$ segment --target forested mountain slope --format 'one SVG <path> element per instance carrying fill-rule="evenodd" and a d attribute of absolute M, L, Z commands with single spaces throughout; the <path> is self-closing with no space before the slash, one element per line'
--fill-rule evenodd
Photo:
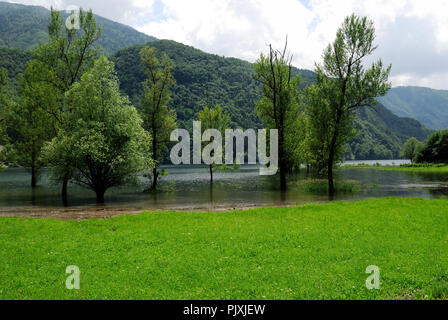
<path fill-rule="evenodd" d="M 42 7 L 36 6 L 30 6 L 0 2 L 0 47 L 17 48 L 26 50 L 34 48 L 48 39 L 47 30 L 47 26 L 50 15 L 50 11 Z M 122 48 L 137 44 L 144 43 L 156 39 L 139 32 L 128 26 L 97 16 L 96 17 L 98 25 L 103 25 L 104 27 L 102 36 L 98 43 L 103 47 L 106 54 L 111 54 Z M 63 11 L 62 15 L 64 18 L 69 15 Z"/>
<path fill-rule="evenodd" d="M 121 83 L 121 89 L 130 96 L 131 100 L 137 105 L 142 83 L 145 79 L 145 74 L 140 62 L 139 52 L 146 42 L 157 48 L 159 53 L 167 53 L 173 60 L 176 66 L 174 73 L 177 83 L 172 90 L 171 106 L 177 111 L 180 127 L 190 128 L 197 112 L 206 105 L 212 106 L 219 104 L 232 115 L 232 127 L 251 128 L 259 128 L 263 125 L 254 112 L 255 103 L 260 99 L 260 85 L 254 79 L 254 69 L 251 63 L 237 59 L 208 54 L 194 48 L 172 41 L 164 40 L 158 41 L 131 28 L 97 16 L 97 23 L 104 26 L 103 35 L 98 44 L 104 47 L 105 54 L 112 54 Z M 398 117 L 379 104 L 376 109 L 366 109 L 359 112 L 356 122 L 356 127 L 359 132 L 350 145 L 348 157 L 359 159 L 374 159 L 397 158 L 402 144 L 410 137 L 416 137 L 423 141 L 431 131 L 421 125 L 418 121 Z M 18 74 L 23 72 L 26 63 L 31 57 L 31 53 L 23 49 L 30 49 L 47 40 L 47 25 L 50 11 L 41 7 L 19 5 L 0 2 L 0 67 L 6 68 L 14 85 Z M 430 119 L 424 122 L 436 128 L 443 127 L 447 113 L 443 109 L 443 93 L 436 99 L 431 95 L 422 98 L 422 88 L 413 90 L 415 95 L 408 95 L 399 88 L 393 90 L 382 100 L 388 108 L 399 114 L 413 118 L 423 119 L 424 114 L 431 115 Z M 314 82 L 314 72 L 295 69 L 294 72 L 301 72 L 303 87 Z M 443 111 L 434 113 L 423 111 L 433 105 L 435 110 Z M 419 117 L 417 110 L 423 115 Z"/>
<path fill-rule="evenodd" d="M 193 119 L 199 110 L 206 105 L 214 105 L 219 104 L 231 114 L 233 127 L 250 128 L 258 128 L 263 125 L 254 112 L 255 103 L 260 99 L 261 88 L 254 78 L 254 69 L 252 64 L 245 61 L 208 54 L 196 49 L 173 41 L 162 40 L 152 42 L 147 45 L 156 47 L 159 54 L 166 53 L 174 62 L 176 66 L 174 73 L 177 83 L 172 92 L 171 105 L 177 112 L 181 127 L 190 129 Z M 356 127 L 359 132 L 350 145 L 347 157 L 355 159 L 387 159 L 398 158 L 400 149 L 403 144 L 408 138 L 413 137 L 423 140 L 432 132 L 413 119 L 399 118 L 380 104 L 374 109 L 366 109 L 359 112 L 356 121 Z M 144 69 L 141 65 L 139 55 L 142 45 L 138 45 L 121 50 L 112 56 L 121 82 L 121 89 L 130 96 L 134 104 L 138 104 L 138 96 L 141 91 L 141 84 L 145 79 Z M 301 73 L 304 86 L 314 82 L 314 73 L 306 70 L 294 70 Z"/>
<path fill-rule="evenodd" d="M 408 117 L 416 119 L 428 127 L 434 129 L 444 129 L 448 128 L 448 91 L 419 87 L 398 87 L 390 90 L 388 94 L 385 97 L 381 98 L 382 103 L 390 110 L 396 114 L 403 117 Z"/>

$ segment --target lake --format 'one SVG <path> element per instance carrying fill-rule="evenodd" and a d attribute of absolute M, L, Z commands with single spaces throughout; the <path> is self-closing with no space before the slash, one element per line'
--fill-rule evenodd
<path fill-rule="evenodd" d="M 257 166 L 243 166 L 239 171 L 216 171 L 214 187 L 210 188 L 208 168 L 198 166 L 168 166 L 163 168 L 169 173 L 162 178 L 163 192 L 152 194 L 144 192 L 150 182 L 135 186 L 128 186 L 109 190 L 106 194 L 106 204 L 99 207 L 143 210 L 173 209 L 180 210 L 234 208 L 244 208 L 262 206 L 296 205 L 312 202 L 329 202 L 328 196 L 323 194 L 312 194 L 292 188 L 282 193 L 278 188 L 278 177 L 260 176 Z M 420 173 L 410 173 L 398 171 L 385 171 L 372 168 L 337 169 L 337 180 L 356 180 L 361 187 L 359 192 L 337 195 L 335 200 L 358 200 L 375 197 L 399 196 L 404 197 L 422 197 L 428 199 L 448 197 L 448 174 Z M 0 213 L 15 210 L 39 208 L 57 209 L 63 207 L 60 197 L 60 186 L 55 186 L 49 183 L 46 171 L 42 175 L 38 188 L 34 189 L 29 188 L 30 176 L 23 168 L 10 168 L 0 173 Z M 74 185 L 69 187 L 69 206 L 75 208 L 98 207 L 95 203 L 95 193 Z M 289 183 L 293 185 L 297 179 L 305 179 L 306 172 L 289 177 Z M 374 161 L 369 163 L 379 162 L 385 165 L 392 165 L 392 161 L 386 162 Z M 393 161 L 395 165 L 402 164 L 398 161 Z"/>

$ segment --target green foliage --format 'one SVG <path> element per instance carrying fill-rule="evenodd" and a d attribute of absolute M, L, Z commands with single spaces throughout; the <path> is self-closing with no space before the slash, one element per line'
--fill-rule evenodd
<path fill-rule="evenodd" d="M 16 48 L 28 50 L 34 49 L 43 43 L 48 42 L 49 38 L 47 30 L 47 26 L 50 15 L 50 11 L 42 7 L 30 6 L 0 2 L 0 47 Z M 112 54 L 118 50 L 132 45 L 145 43 L 156 39 L 146 35 L 132 28 L 95 15 L 98 24 L 104 27 L 104 32 L 99 39 L 98 44 L 103 47 L 106 54 Z M 64 11 L 60 13 L 62 19 L 65 21 L 69 14 Z"/>
<path fill-rule="evenodd" d="M 80 79 L 81 75 L 92 66 L 93 62 L 99 55 L 98 49 L 93 46 L 101 36 L 102 28 L 97 28 L 96 20 L 91 10 L 86 13 L 81 8 L 79 12 L 80 26 L 79 30 L 74 28 L 70 30 L 66 28 L 64 21 L 58 11 L 51 10 L 51 17 L 48 29 L 50 40 L 49 42 L 38 47 L 33 53 L 35 58 L 51 68 L 55 76 L 53 83 L 54 87 L 58 89 L 63 93 L 70 89 L 71 85 Z"/>
<path fill-rule="evenodd" d="M 419 141 L 415 138 L 410 138 L 403 146 L 401 150 L 400 155 L 404 158 L 413 161 L 416 155 L 417 149 L 419 145 Z"/>
<path fill-rule="evenodd" d="M 214 109 L 210 108 L 206 106 L 203 110 L 198 113 L 198 121 L 201 121 L 202 138 L 205 131 L 210 129 L 214 129 L 220 132 L 222 137 L 225 137 L 225 130 L 229 128 L 230 119 L 230 115 L 224 111 L 218 104 Z M 212 159 L 217 157 L 220 152 L 221 155 L 220 159 L 222 162 L 225 152 L 223 148 L 223 143 L 220 144 L 216 146 L 216 148 L 209 154 Z M 211 163 L 209 167 L 211 182 L 213 182 L 213 171 L 218 163 Z M 227 166 L 222 166 L 221 169 L 222 169 Z M 204 145 L 208 144 L 205 141 Z"/>
<path fill-rule="evenodd" d="M 281 188 L 285 190 L 286 186 L 285 175 L 289 168 L 293 167 L 295 163 L 294 155 L 299 146 L 300 139 L 299 138 L 301 128 L 299 127 L 300 123 L 301 108 L 298 102 L 299 92 L 299 86 L 301 79 L 300 75 L 293 76 L 291 62 L 291 58 L 286 52 L 287 46 L 286 44 L 283 52 L 277 51 L 270 46 L 269 54 L 266 56 L 262 54 L 255 64 L 255 79 L 261 83 L 262 87 L 262 98 L 256 105 L 256 111 L 258 115 L 264 122 L 268 129 L 277 129 L 279 138 L 278 143 Z"/>
<path fill-rule="evenodd" d="M 24 72 L 27 62 L 31 60 L 32 56 L 31 52 L 19 49 L 15 49 L 1 48 L 0 46 L 0 67 L 5 69 L 9 78 L 12 82 L 11 85 L 17 85 L 18 75 Z"/>
<path fill-rule="evenodd" d="M 151 42 L 151 46 L 156 48 L 158 57 L 165 53 L 172 59 L 176 66 L 172 73 L 177 82 L 171 89 L 171 99 L 168 105 L 172 109 L 176 111 L 180 128 L 192 129 L 192 120 L 203 107 L 209 105 L 221 105 L 231 116 L 230 128 L 260 128 L 264 127 L 254 109 L 256 102 L 262 98 L 262 86 L 255 79 L 255 70 L 253 65 L 245 61 L 208 54 L 188 46 L 171 41 L 164 40 Z M 362 159 L 385 159 L 398 158 L 400 149 L 404 142 L 412 136 L 424 141 L 431 132 L 417 121 L 410 119 L 399 118 L 378 103 L 376 109 L 362 108 L 356 111 L 357 117 L 353 122 L 358 132 L 349 145 L 345 158 Z M 112 58 L 115 63 L 120 81 L 120 87 L 131 99 L 136 106 L 140 104 L 139 98 L 143 89 L 142 84 L 146 79 L 145 70 L 140 60 L 140 51 L 145 46 L 135 46 L 117 52 Z M 293 75 L 300 74 L 302 79 L 300 88 L 311 85 L 315 82 L 316 74 L 310 71 L 293 69 Z M 297 150 L 304 150 L 303 142 L 306 138 L 301 136 L 297 141 L 301 141 L 302 145 Z M 300 154 L 310 157 L 302 151 Z"/>
<path fill-rule="evenodd" d="M 418 150 L 416 157 L 416 162 L 421 163 L 443 163 L 448 164 L 448 130 L 438 131 L 432 134 L 430 138 L 427 140 L 426 145 Z"/>
<path fill-rule="evenodd" d="M 12 134 L 15 139 L 13 154 L 18 160 L 20 165 L 30 170 L 31 174 L 31 185 L 35 188 L 40 170 L 45 163 L 41 161 L 40 156 L 43 145 L 55 136 L 57 129 L 57 121 L 51 114 L 59 111 L 60 103 L 58 92 L 55 91 L 51 81 L 53 74 L 46 66 L 39 61 L 35 60 L 28 63 L 25 71 L 20 81 L 20 90 L 21 98 L 19 101 L 12 104 L 9 114 L 9 126 Z"/>
<path fill-rule="evenodd" d="M 373 63 L 369 69 L 364 69 L 364 60 L 374 52 L 376 48 L 373 44 L 375 37 L 375 29 L 372 21 L 353 15 L 346 18 L 341 28 L 338 29 L 334 43 L 329 45 L 324 52 L 322 65 L 317 65 L 316 71 L 317 77 L 317 84 L 308 91 L 307 106 L 310 117 L 312 140 L 318 152 L 316 160 L 318 164 L 317 168 L 320 172 L 326 166 L 328 175 L 330 194 L 334 194 L 333 171 L 334 165 L 342 159 L 344 148 L 354 133 L 353 120 L 355 116 L 354 110 L 363 107 L 377 105 L 376 97 L 385 95 L 391 86 L 387 80 L 392 66 L 384 69 L 381 60 Z"/>
<path fill-rule="evenodd" d="M 152 190 L 157 189 L 157 183 L 159 175 L 158 168 L 161 161 L 168 150 L 168 145 L 170 142 L 170 137 L 173 130 L 177 128 L 176 119 L 176 112 L 167 106 L 170 100 L 170 89 L 175 83 L 172 73 L 174 66 L 170 58 L 165 53 L 160 61 L 157 57 L 155 48 L 143 48 L 140 53 L 141 60 L 146 70 L 147 78 L 143 86 L 143 91 L 139 108 L 143 121 L 143 126 L 152 136 L 152 153 L 155 164 L 152 175 Z"/>
<path fill-rule="evenodd" d="M 93 68 L 82 76 L 81 80 L 73 85 L 66 95 L 67 103 L 64 112 L 64 124 L 57 137 L 45 147 L 45 157 L 55 168 L 53 172 L 56 179 L 62 180 L 61 172 L 65 173 L 67 163 L 70 163 L 71 175 L 71 180 L 78 185 L 88 188 L 96 192 L 98 202 L 104 202 L 104 193 L 110 188 L 135 180 L 138 174 L 144 170 L 149 168 L 151 163 L 149 150 L 150 136 L 142 127 L 142 121 L 134 107 L 129 104 L 128 98 L 120 95 L 118 83 L 113 64 L 104 57 L 100 57 L 95 63 Z"/>
<path fill-rule="evenodd" d="M 351 140 L 344 157 L 347 159 L 360 160 L 384 160 L 397 159 L 401 156 L 399 153 L 403 144 L 411 137 L 415 137 L 419 140 L 423 141 L 433 132 L 421 125 L 418 121 L 404 118 L 400 118 L 388 110 L 383 105 L 379 104 L 374 108 L 361 108 L 356 111 L 356 118 L 354 122 L 354 126 L 356 130 L 356 134 Z"/>
<path fill-rule="evenodd" d="M 10 94 L 7 86 L 8 84 L 8 77 L 7 72 L 4 68 L 0 68 L 0 146 L 4 144 L 7 140 L 6 127 L 6 123 L 7 117 L 11 103 L 10 98 Z"/>
<path fill-rule="evenodd" d="M 303 180 L 298 182 L 298 187 L 297 185 L 298 190 L 313 194 L 322 194 L 324 195 L 329 193 L 328 181 L 319 179 L 309 179 Z M 349 194 L 361 191 L 358 183 L 354 181 L 336 181 L 335 186 L 336 193 L 341 194 Z"/>

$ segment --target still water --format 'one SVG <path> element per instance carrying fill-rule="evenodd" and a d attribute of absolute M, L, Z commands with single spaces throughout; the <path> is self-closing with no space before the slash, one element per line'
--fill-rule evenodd
<path fill-rule="evenodd" d="M 140 185 L 117 188 L 109 190 L 106 195 L 106 208 L 153 209 L 208 209 L 231 208 L 277 205 L 292 205 L 313 202 L 324 202 L 329 200 L 325 194 L 311 194 L 293 187 L 283 193 L 279 191 L 277 178 L 259 176 L 258 168 L 254 166 L 243 166 L 239 171 L 215 171 L 213 188 L 210 187 L 208 169 L 203 167 L 192 167 L 172 166 L 164 168 L 169 174 L 161 178 L 164 191 L 157 194 L 144 192 L 149 183 L 144 181 Z M 385 197 L 389 196 L 435 198 L 448 197 L 448 174 L 420 173 L 412 173 L 393 171 L 385 171 L 372 168 L 341 169 L 337 171 L 337 178 L 341 180 L 355 180 L 360 186 L 360 191 L 352 194 L 341 194 L 336 196 L 336 200 L 356 200 L 375 197 Z M 0 173 L 0 211 L 40 208 L 58 209 L 62 207 L 60 196 L 60 186 L 50 185 L 46 172 L 41 175 L 39 187 L 33 190 L 29 187 L 30 176 L 24 169 L 10 168 Z M 69 186 L 69 207 L 96 207 L 94 192 L 76 186 Z M 291 186 L 299 179 L 306 179 L 306 172 L 290 178 Z M 392 165 L 392 162 L 380 162 L 384 165 Z M 402 163 L 395 160 L 394 165 Z"/>

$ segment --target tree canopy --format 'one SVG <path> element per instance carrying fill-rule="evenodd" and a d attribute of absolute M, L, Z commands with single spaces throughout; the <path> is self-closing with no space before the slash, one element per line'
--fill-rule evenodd
<path fill-rule="evenodd" d="M 104 57 L 100 57 L 95 63 L 93 68 L 85 73 L 79 82 L 75 83 L 66 95 L 67 101 L 64 112 L 64 124 L 57 136 L 45 148 L 45 157 L 54 166 L 53 175 L 55 179 L 62 180 L 61 172 L 65 173 L 65 163 L 70 163 L 71 174 L 70 178 L 72 182 L 95 191 L 99 203 L 104 202 L 104 194 L 109 189 L 135 180 L 137 175 L 151 166 L 149 146 L 150 142 L 150 136 L 142 127 L 143 122 L 137 111 L 130 103 L 127 97 L 122 96 L 119 91 L 118 80 L 115 73 L 113 64 Z"/>

